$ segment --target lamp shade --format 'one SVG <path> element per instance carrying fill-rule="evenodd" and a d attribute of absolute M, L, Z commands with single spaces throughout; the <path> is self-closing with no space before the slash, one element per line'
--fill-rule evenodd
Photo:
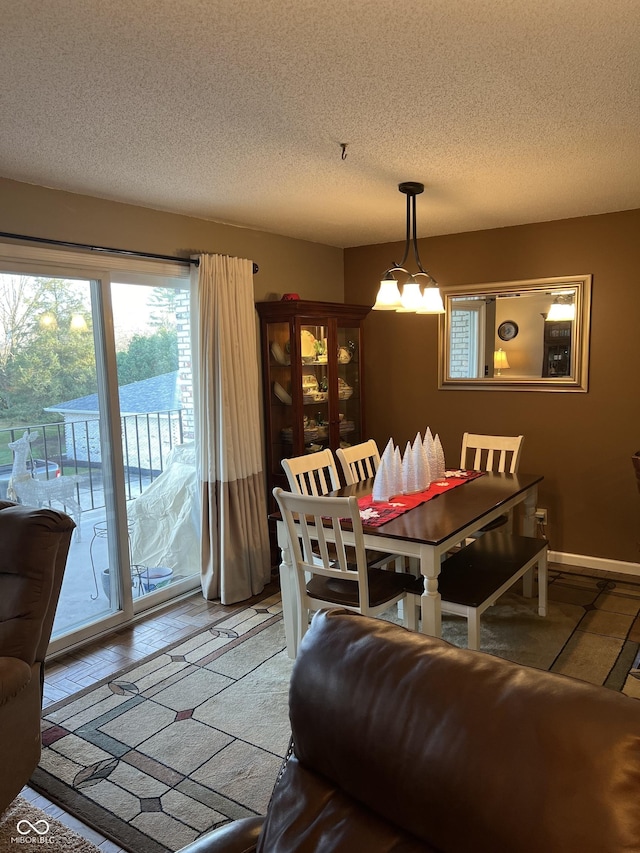
<path fill-rule="evenodd" d="M 439 289 L 434 286 L 425 286 L 423 294 L 421 304 L 417 311 L 418 314 L 444 314 L 445 312 L 442 298 Z"/>
<path fill-rule="evenodd" d="M 494 352 L 494 368 L 496 371 L 497 375 L 500 375 L 501 370 L 504 369 L 509 368 L 510 366 L 508 361 L 506 352 L 501 348 Z"/>
<path fill-rule="evenodd" d="M 394 311 L 401 307 L 401 297 L 397 282 L 394 278 L 389 279 L 384 279 L 380 282 L 380 286 L 375 303 L 372 310 L 385 310 Z"/>
<path fill-rule="evenodd" d="M 419 284 L 415 282 L 409 281 L 403 286 L 401 298 L 401 306 L 396 309 L 398 313 L 407 313 L 411 312 L 415 313 L 422 304 L 422 295 Z"/>

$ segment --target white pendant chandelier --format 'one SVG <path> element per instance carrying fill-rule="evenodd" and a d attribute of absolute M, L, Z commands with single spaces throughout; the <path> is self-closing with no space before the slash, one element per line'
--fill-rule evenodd
<path fill-rule="evenodd" d="M 441 295 L 436 282 L 429 272 L 424 269 L 420 260 L 417 245 L 416 212 L 416 196 L 424 192 L 424 184 L 415 182 L 404 182 L 399 184 L 398 189 L 407 196 L 406 231 L 406 240 L 404 254 L 400 263 L 394 263 L 384 274 L 373 310 L 395 311 L 399 313 L 444 314 L 444 308 Z M 409 254 L 411 245 L 418 271 L 412 274 L 404 266 Z M 405 273 L 408 277 L 400 293 L 397 279 L 393 274 L 398 272 Z M 419 283 L 416 279 L 420 276 L 425 277 L 424 291 L 421 291 Z"/>

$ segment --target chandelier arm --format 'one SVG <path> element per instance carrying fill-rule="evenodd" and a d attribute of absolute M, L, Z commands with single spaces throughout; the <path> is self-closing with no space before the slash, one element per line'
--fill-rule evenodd
<path fill-rule="evenodd" d="M 395 266 L 400 268 L 404 267 L 408 257 L 410 244 L 411 222 L 411 203 L 412 195 L 407 193 L 406 204 L 406 229 L 404 253 L 401 262 Z M 413 196 L 413 197 L 415 201 L 415 196 Z"/>
<path fill-rule="evenodd" d="M 422 275 L 426 276 L 429 281 L 425 286 L 432 287 L 437 287 L 438 285 L 436 280 L 429 271 L 423 270 L 412 275 L 415 277 Z"/>
<path fill-rule="evenodd" d="M 394 265 L 388 269 L 385 273 L 385 277 L 393 277 L 391 274 L 395 272 L 400 272 L 404 273 L 411 278 L 413 278 L 413 274 L 406 268 L 394 263 Z"/>

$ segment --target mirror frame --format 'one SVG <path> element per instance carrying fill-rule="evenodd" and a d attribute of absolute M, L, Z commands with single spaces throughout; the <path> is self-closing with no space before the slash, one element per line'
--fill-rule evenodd
<path fill-rule="evenodd" d="M 582 275 L 465 285 L 440 286 L 446 312 L 440 316 L 438 356 L 438 388 L 442 390 L 499 390 L 569 392 L 588 392 L 589 351 L 592 275 Z M 454 297 L 474 297 L 527 292 L 536 293 L 559 287 L 574 287 L 576 291 L 576 312 L 572 344 L 573 366 L 572 375 L 568 377 L 513 377 L 452 378 L 448 376 L 451 304 Z"/>

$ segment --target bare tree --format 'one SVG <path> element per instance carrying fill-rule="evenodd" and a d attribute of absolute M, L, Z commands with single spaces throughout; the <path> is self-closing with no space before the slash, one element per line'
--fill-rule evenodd
<path fill-rule="evenodd" d="M 5 370 L 13 355 L 25 345 L 32 335 L 34 316 L 41 310 L 43 302 L 43 289 L 37 285 L 38 280 L 31 276 L 3 275 L 0 278 L 0 370 Z"/>

